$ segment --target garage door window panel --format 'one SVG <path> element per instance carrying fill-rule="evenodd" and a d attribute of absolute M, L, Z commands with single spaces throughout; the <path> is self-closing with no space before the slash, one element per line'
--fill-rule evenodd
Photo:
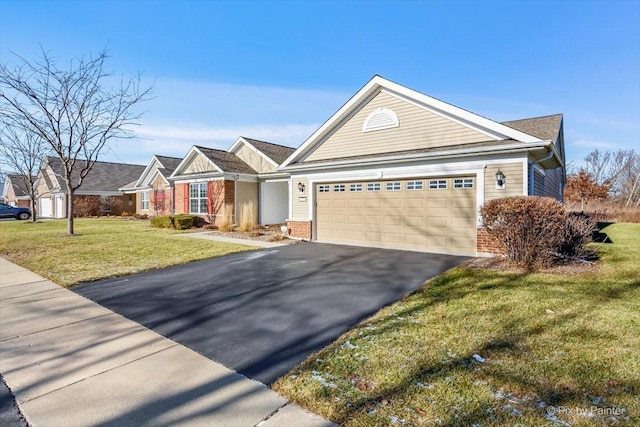
<path fill-rule="evenodd" d="M 321 193 L 325 193 L 330 191 L 330 186 L 328 185 L 322 185 L 318 186 L 318 191 Z"/>
<path fill-rule="evenodd" d="M 346 186 L 343 184 L 337 184 L 335 185 L 334 186 L 334 192 L 345 192 L 346 190 Z"/>
<path fill-rule="evenodd" d="M 385 187 L 386 189 L 386 191 L 400 191 L 402 186 L 401 187 L 401 182 L 387 182 Z"/>
<path fill-rule="evenodd" d="M 363 191 L 363 187 L 362 184 L 350 184 L 349 192 L 361 192 Z"/>
<path fill-rule="evenodd" d="M 474 186 L 474 179 L 472 178 L 463 178 L 461 179 L 454 179 L 454 189 L 472 189 Z"/>
<path fill-rule="evenodd" d="M 408 181 L 406 184 L 406 189 L 410 191 L 424 190 L 424 185 L 423 181 Z"/>
<path fill-rule="evenodd" d="M 370 192 L 377 192 L 381 191 L 381 184 L 379 183 L 368 183 L 367 186 L 367 191 Z"/>
<path fill-rule="evenodd" d="M 445 179 L 435 179 L 429 181 L 429 189 L 432 190 L 443 189 L 447 189 L 447 180 Z"/>

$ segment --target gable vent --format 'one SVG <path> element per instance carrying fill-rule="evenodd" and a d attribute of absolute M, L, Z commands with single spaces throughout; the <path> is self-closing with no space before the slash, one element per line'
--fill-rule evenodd
<path fill-rule="evenodd" d="M 399 123 L 397 115 L 391 110 L 386 108 L 381 107 L 375 110 L 368 115 L 364 122 L 363 127 L 363 132 L 367 132 L 391 128 L 398 127 Z"/>

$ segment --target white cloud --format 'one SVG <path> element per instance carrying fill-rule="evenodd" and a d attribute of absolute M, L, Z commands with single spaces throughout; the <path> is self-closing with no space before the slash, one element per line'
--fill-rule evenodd
<path fill-rule="evenodd" d="M 614 149 L 621 148 L 617 145 L 612 143 L 592 140 L 576 140 L 578 141 L 571 142 L 570 145 L 578 147 L 591 148 Z"/>

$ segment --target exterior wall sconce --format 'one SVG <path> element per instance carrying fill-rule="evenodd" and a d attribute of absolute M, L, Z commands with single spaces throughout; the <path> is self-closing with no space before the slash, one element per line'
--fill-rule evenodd
<path fill-rule="evenodd" d="M 301 182 L 299 182 L 298 185 L 298 189 L 300 193 L 304 193 L 305 189 L 305 185 Z"/>
<path fill-rule="evenodd" d="M 236 181 L 239 180 L 240 177 L 237 173 L 234 177 L 234 178 Z"/>
<path fill-rule="evenodd" d="M 495 175 L 496 179 L 496 189 L 505 189 L 506 187 L 506 177 L 503 172 L 501 172 L 499 168 Z"/>

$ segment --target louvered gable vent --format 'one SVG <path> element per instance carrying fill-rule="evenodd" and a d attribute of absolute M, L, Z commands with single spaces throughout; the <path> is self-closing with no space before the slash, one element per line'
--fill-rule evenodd
<path fill-rule="evenodd" d="M 380 107 L 375 110 L 368 115 L 363 124 L 363 132 L 367 132 L 391 128 L 398 127 L 399 123 L 397 115 L 391 110 L 387 108 Z"/>

